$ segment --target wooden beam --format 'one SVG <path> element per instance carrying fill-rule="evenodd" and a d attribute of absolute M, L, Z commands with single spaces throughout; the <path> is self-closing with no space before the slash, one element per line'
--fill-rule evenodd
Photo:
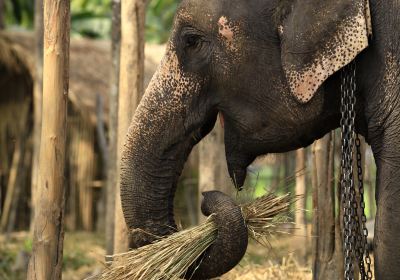
<path fill-rule="evenodd" d="M 65 158 L 66 126 L 68 91 L 69 54 L 70 6 L 70 0 L 44 0 L 44 58 L 43 77 L 45 77 L 43 85 L 43 96 L 41 138 L 39 160 L 37 208 L 35 213 L 33 247 L 28 269 L 28 279 L 49 280 L 61 279 L 62 257 L 64 233 L 63 224 L 65 199 L 64 180 Z"/>
<path fill-rule="evenodd" d="M 313 202 L 314 206 L 313 233 L 314 238 L 313 259 L 313 279 L 342 279 L 344 274 L 343 265 L 343 253 L 341 245 L 341 234 L 339 222 L 339 217 L 335 217 L 335 193 L 334 188 L 335 184 L 334 175 L 334 132 L 328 134 L 313 144 Z"/>

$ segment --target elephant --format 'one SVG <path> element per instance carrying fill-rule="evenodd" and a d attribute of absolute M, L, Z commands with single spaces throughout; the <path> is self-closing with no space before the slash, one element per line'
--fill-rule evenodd
<path fill-rule="evenodd" d="M 165 54 L 136 111 L 127 134 L 121 161 L 121 202 L 126 223 L 130 233 L 130 247 L 136 248 L 151 242 L 154 236 L 166 236 L 177 230 L 173 215 L 173 203 L 178 177 L 191 150 L 213 128 L 219 114 L 223 124 L 225 151 L 229 174 L 236 188 L 243 187 L 247 168 L 257 156 L 285 152 L 307 146 L 340 125 L 341 68 L 354 62 L 356 84 L 355 129 L 371 146 L 377 167 L 376 194 L 377 209 L 374 238 L 375 279 L 398 279 L 400 274 L 400 33 L 400 0 L 331 0 L 182 0 L 178 7 Z M 248 244 L 239 240 L 241 230 L 233 227 L 218 238 L 224 241 L 205 253 L 204 260 L 227 247 L 233 248 L 212 261 L 218 266 L 201 267 L 202 273 L 191 279 L 208 279 L 230 269 L 233 264 L 228 261 L 221 263 L 221 259 L 238 261 L 243 254 L 243 247 L 235 244 Z M 239 215 L 230 216 L 219 221 L 218 227 L 229 227 Z M 205 205 L 217 200 L 206 198 Z"/>

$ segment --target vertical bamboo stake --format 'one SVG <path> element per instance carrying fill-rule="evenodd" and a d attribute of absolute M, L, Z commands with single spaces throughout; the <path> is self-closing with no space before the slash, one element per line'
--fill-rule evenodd
<path fill-rule="evenodd" d="M 109 105 L 109 127 L 108 131 L 109 135 L 109 156 L 107 178 L 106 208 L 105 227 L 106 249 L 107 256 L 113 254 L 114 240 L 114 227 L 115 205 L 115 193 L 117 186 L 117 178 L 118 174 L 117 169 L 117 150 L 118 116 L 118 103 L 120 55 L 121 29 L 121 4 L 120 0 L 112 0 L 112 32 L 111 36 L 112 40 L 112 66 L 110 86 Z"/>
<path fill-rule="evenodd" d="M 44 0 L 44 66 L 43 76 L 45 77 L 43 85 L 43 104 L 41 138 L 39 160 L 37 208 L 35 216 L 33 248 L 28 270 L 28 279 L 46 279 L 50 280 L 61 279 L 63 240 L 63 222 L 65 193 L 64 188 L 64 176 L 65 154 L 68 81 L 69 57 L 70 1 L 66 0 L 55 1 L 51 0 Z"/>
<path fill-rule="evenodd" d="M 303 243 L 307 243 L 307 226 L 305 217 L 306 187 L 306 175 L 305 171 L 306 153 L 304 148 L 296 150 L 296 173 L 297 171 L 295 191 L 297 197 L 301 197 L 296 202 L 296 208 L 297 210 L 295 216 L 295 221 L 297 230 L 296 234 L 299 241 Z M 305 263 L 306 261 L 306 249 L 305 251 L 306 246 L 302 246 L 301 251 L 301 257 Z"/>
<path fill-rule="evenodd" d="M 125 252 L 128 248 L 127 229 L 121 206 L 120 191 L 120 166 L 121 154 L 127 132 L 134 112 L 139 102 L 143 92 L 144 54 L 144 36 L 145 14 L 146 0 L 121 0 L 121 39 L 119 97 L 118 122 L 117 156 L 118 176 L 115 205 L 115 220 L 114 243 L 114 253 Z"/>
<path fill-rule="evenodd" d="M 312 146 L 312 175 L 311 179 L 312 183 L 312 237 L 313 235 L 312 242 L 312 262 L 313 280 L 318 280 L 319 273 L 318 250 L 318 230 L 319 226 L 318 219 L 318 193 L 319 191 L 317 163 L 316 148 L 316 142 Z"/>
<path fill-rule="evenodd" d="M 315 217 L 313 227 L 313 235 L 316 236 L 314 246 L 315 248 L 313 256 L 313 279 L 340 279 L 343 274 L 342 249 L 336 241 L 341 239 L 340 233 L 335 215 L 334 169 L 334 133 L 332 132 L 321 139 L 315 142 L 313 149 L 314 176 L 313 187 L 315 195 L 313 201 L 315 203 L 314 208 L 318 211 L 314 212 Z"/>

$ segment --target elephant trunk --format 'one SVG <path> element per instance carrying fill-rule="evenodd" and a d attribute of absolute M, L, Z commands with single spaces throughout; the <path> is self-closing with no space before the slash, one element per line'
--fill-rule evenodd
<path fill-rule="evenodd" d="M 129 129 L 122 155 L 121 168 L 121 202 L 124 215 L 130 234 L 130 247 L 135 248 L 145 245 L 152 241 L 157 237 L 169 235 L 177 230 L 173 215 L 173 202 L 177 181 L 192 147 L 206 135 L 213 128 L 218 112 L 210 105 L 200 99 L 205 96 L 202 88 L 205 81 L 192 75 L 185 74 L 179 69 L 177 55 L 169 49 L 159 68 L 150 83 L 143 98 L 136 111 Z M 244 225 L 242 216 L 238 207 L 233 207 L 231 201 L 222 198 L 219 193 L 216 198 L 208 200 L 212 205 L 218 203 L 218 207 L 207 206 L 207 201 L 202 208 L 207 209 L 205 215 L 215 211 L 220 218 L 216 220 L 220 234 L 218 236 L 220 241 L 206 252 L 202 259 L 215 264 L 220 263 L 219 252 L 223 252 L 226 258 L 221 266 L 215 265 L 208 268 L 202 265 L 196 266 L 194 273 L 200 272 L 198 279 L 210 278 L 225 272 L 230 269 L 241 259 L 247 246 L 247 231 Z M 231 248 L 228 253 L 226 248 Z"/>
<path fill-rule="evenodd" d="M 129 230 L 140 229 L 140 232 L 134 232 L 130 234 L 130 248 L 136 248 L 149 243 L 157 237 L 164 236 L 176 231 L 176 227 L 173 216 L 173 200 L 178 178 L 182 170 L 185 161 L 195 143 L 185 124 L 185 96 L 184 91 L 175 89 L 180 73 L 176 66 L 176 56 L 170 55 L 164 58 L 161 66 L 153 77 L 135 113 L 127 135 L 121 162 L 121 202 L 124 215 Z"/>

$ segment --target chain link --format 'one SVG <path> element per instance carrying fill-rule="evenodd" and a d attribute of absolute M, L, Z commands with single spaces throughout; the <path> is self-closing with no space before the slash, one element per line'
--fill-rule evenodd
<path fill-rule="evenodd" d="M 346 280 L 354 280 L 353 254 L 354 249 L 352 222 L 352 214 L 351 212 L 353 208 L 351 204 L 353 200 L 353 194 L 351 191 L 351 187 L 352 164 L 353 130 L 352 126 L 354 122 L 352 118 L 351 96 L 349 96 L 351 91 L 350 85 L 351 73 L 351 65 L 348 65 L 341 73 L 342 77 L 341 90 L 341 123 L 342 143 L 341 147 L 342 151 L 341 168 L 341 184 L 342 192 L 343 214 L 343 226 L 344 248 L 344 256 L 345 274 L 344 276 Z"/>
<path fill-rule="evenodd" d="M 341 179 L 340 183 L 342 190 L 343 223 L 344 263 L 345 268 L 344 277 L 347 280 L 354 280 L 354 263 L 357 259 L 362 280 L 367 280 L 372 279 L 372 273 L 370 267 L 371 262 L 368 251 L 367 242 L 367 238 L 368 232 L 366 226 L 365 205 L 363 197 L 364 190 L 363 185 L 360 141 L 359 136 L 355 137 L 354 129 L 356 96 L 355 97 L 356 87 L 355 75 L 356 69 L 354 60 L 341 71 L 341 104 L 340 108 L 341 114 L 341 134 L 342 138 L 341 149 L 342 154 L 341 165 Z M 354 146 L 356 146 L 358 183 L 358 187 L 360 199 L 360 205 L 358 205 L 354 183 L 353 162 Z M 359 217 L 359 209 L 361 213 L 361 221 Z M 364 262 L 364 255 L 365 257 L 365 265 Z"/>

